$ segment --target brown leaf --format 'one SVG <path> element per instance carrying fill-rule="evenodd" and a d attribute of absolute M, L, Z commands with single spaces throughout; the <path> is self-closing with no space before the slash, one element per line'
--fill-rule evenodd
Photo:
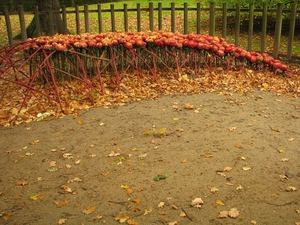
<path fill-rule="evenodd" d="M 130 188 L 126 189 L 126 191 L 127 195 L 131 195 L 134 191 L 134 189 L 133 188 Z"/>
<path fill-rule="evenodd" d="M 51 161 L 49 164 L 50 167 L 56 167 L 56 161 Z"/>
<path fill-rule="evenodd" d="M 193 201 L 192 199 L 191 206 L 198 208 L 201 208 L 201 205 L 205 204 L 204 203 L 202 199 L 200 198 L 195 198 Z"/>
<path fill-rule="evenodd" d="M 59 208 L 60 208 L 68 204 L 70 202 L 66 200 L 64 201 L 57 201 L 59 202 L 55 201 L 56 206 Z"/>
<path fill-rule="evenodd" d="M 237 218 L 239 215 L 239 210 L 238 212 L 237 208 L 231 208 L 229 212 L 228 213 L 229 216 L 233 218 Z"/>
<path fill-rule="evenodd" d="M 218 214 L 217 218 L 227 218 L 228 216 L 228 211 L 222 211 Z"/>
<path fill-rule="evenodd" d="M 89 206 L 82 210 L 83 213 L 87 215 L 93 213 L 94 212 L 96 208 L 93 206 Z"/>
<path fill-rule="evenodd" d="M 167 215 L 167 212 L 161 211 L 157 213 L 160 215 Z"/>
<path fill-rule="evenodd" d="M 141 202 L 142 201 L 138 199 L 134 199 L 134 200 L 131 201 L 135 203 L 137 204 L 140 204 Z"/>
<path fill-rule="evenodd" d="M 234 146 L 241 149 L 243 148 L 243 146 L 239 144 L 235 144 Z"/>
<path fill-rule="evenodd" d="M 134 219 L 129 219 L 125 222 L 127 222 L 127 224 L 132 225 L 138 225 L 138 221 L 137 223 Z"/>
<path fill-rule="evenodd" d="M 226 204 L 224 202 L 218 199 L 219 200 L 215 200 L 215 203 L 219 205 L 224 206 Z"/>

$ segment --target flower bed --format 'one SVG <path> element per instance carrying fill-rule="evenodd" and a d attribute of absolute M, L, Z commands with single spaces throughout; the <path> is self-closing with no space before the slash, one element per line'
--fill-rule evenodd
<path fill-rule="evenodd" d="M 30 39 L 25 42 L 0 49 L 1 62 L 0 79 L 4 82 L 13 83 L 25 88 L 24 99 L 20 107 L 22 109 L 31 95 L 38 99 L 42 96 L 50 101 L 56 101 L 62 110 L 64 106 L 62 96 L 62 91 L 59 87 L 59 83 L 75 81 L 86 88 L 90 94 L 90 100 L 94 101 L 93 95 L 100 95 L 105 93 L 105 81 L 115 84 L 116 90 L 121 90 L 122 80 L 127 73 L 134 74 L 138 83 L 142 83 L 142 78 L 148 74 L 154 82 L 158 82 L 160 71 L 166 71 L 171 72 L 175 79 L 179 80 L 187 73 L 196 78 L 201 76 L 200 70 L 207 69 L 211 72 L 216 68 L 221 67 L 228 71 L 234 68 L 244 71 L 245 67 L 258 70 L 268 69 L 275 73 L 279 71 L 283 73 L 288 69 L 287 65 L 283 64 L 266 53 L 250 52 L 227 42 L 223 38 L 197 34 L 184 34 L 160 31 L 155 32 L 123 32 L 75 35 L 56 35 L 52 37 L 46 36 Z"/>

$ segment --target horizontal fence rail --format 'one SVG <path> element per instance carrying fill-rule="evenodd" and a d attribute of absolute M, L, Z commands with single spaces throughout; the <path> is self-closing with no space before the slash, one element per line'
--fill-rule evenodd
<path fill-rule="evenodd" d="M 115 4 L 110 4 L 110 9 L 102 9 L 102 4 L 97 4 L 97 9 L 89 10 L 89 5 L 85 5 L 81 10 L 79 6 L 75 6 L 74 10 L 70 10 L 63 5 L 59 11 L 50 10 L 48 11 L 39 11 L 37 6 L 33 12 L 24 12 L 23 7 L 18 5 L 18 12 L 9 12 L 6 7 L 3 13 L 5 20 L 8 39 L 8 44 L 13 44 L 12 26 L 10 20 L 10 16 L 18 16 L 22 41 L 26 40 L 27 36 L 25 22 L 25 14 L 35 15 L 37 27 L 36 32 L 38 36 L 42 35 L 39 20 L 39 15 L 46 14 L 49 16 L 49 31 L 54 36 L 54 26 L 52 18 L 54 14 L 60 14 L 63 22 L 63 33 L 68 33 L 67 15 L 75 15 L 76 34 L 81 34 L 80 14 L 84 14 L 84 32 L 90 33 L 90 19 L 89 15 L 96 12 L 98 23 L 98 32 L 103 33 L 103 27 L 110 25 L 110 30 L 113 32 L 117 31 L 116 26 L 116 13 L 123 13 L 123 31 L 131 31 L 128 26 L 129 20 L 128 12 L 132 12 L 136 13 L 136 31 L 142 31 L 142 12 L 148 12 L 148 29 L 152 31 L 159 30 L 169 30 L 173 32 L 177 31 L 186 34 L 191 30 L 188 26 L 189 24 L 189 13 L 193 12 L 195 14 L 196 24 L 195 30 L 191 32 L 201 34 L 201 15 L 203 11 L 209 14 L 209 35 L 215 36 L 216 32 L 216 12 L 221 13 L 222 23 L 221 34 L 223 38 L 226 38 L 228 33 L 227 22 L 227 15 L 230 13 L 235 13 L 234 20 L 235 27 L 234 32 L 234 41 L 236 46 L 240 46 L 240 31 L 241 13 L 247 13 L 249 22 L 248 31 L 247 50 L 251 52 L 254 27 L 253 23 L 254 19 L 254 13 L 260 13 L 262 18 L 261 24 L 262 28 L 260 34 L 260 52 L 266 52 L 267 34 L 267 17 L 268 13 L 276 13 L 276 20 L 274 34 L 273 52 L 272 53 L 273 57 L 278 58 L 282 31 L 282 13 L 288 13 L 290 21 L 287 47 L 286 52 L 283 56 L 292 63 L 295 59 L 293 52 L 294 35 L 296 16 L 300 12 L 297 8 L 296 2 L 292 4 L 289 10 L 283 9 L 283 3 L 278 3 L 276 9 L 268 9 L 267 4 L 263 4 L 262 9 L 254 9 L 254 5 L 250 4 L 248 9 L 241 8 L 241 4 L 237 3 L 235 8 L 227 8 L 226 2 L 220 7 L 216 7 L 215 3 L 210 3 L 209 7 L 202 9 L 200 3 L 196 3 L 196 7 L 189 7 L 187 2 L 177 7 L 175 3 L 171 3 L 170 7 L 162 7 L 162 3 L 158 3 L 157 7 L 154 7 L 154 4 L 150 2 L 148 7 L 143 7 L 138 3 L 135 8 L 128 8 L 128 4 L 124 4 L 122 9 L 115 9 Z M 178 30 L 176 26 L 176 13 L 183 13 L 182 30 Z M 170 27 L 165 27 L 163 20 L 163 12 L 170 11 Z M 110 18 L 110 24 L 103 24 L 103 14 L 108 14 Z M 157 21 L 154 21 L 154 15 L 157 15 Z"/>

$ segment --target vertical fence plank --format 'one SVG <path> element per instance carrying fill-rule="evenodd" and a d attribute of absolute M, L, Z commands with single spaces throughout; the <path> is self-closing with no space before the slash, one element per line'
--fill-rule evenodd
<path fill-rule="evenodd" d="M 10 46 L 13 42 L 12 30 L 11 25 L 9 14 L 9 12 L 7 6 L 5 6 L 4 9 L 4 13 L 6 25 L 6 27 L 8 38 L 8 39 Z"/>
<path fill-rule="evenodd" d="M 115 15 L 114 4 L 110 4 L 110 8 L 111 18 L 111 31 L 114 32 L 116 31 L 115 26 Z"/>
<path fill-rule="evenodd" d="M 49 7 L 48 11 L 49 25 L 49 32 L 50 36 L 53 36 L 55 34 L 54 29 L 53 14 L 53 12 L 52 7 Z"/>
<path fill-rule="evenodd" d="M 158 29 L 161 30 L 162 30 L 162 4 L 160 1 L 158 4 Z"/>
<path fill-rule="evenodd" d="M 267 4 L 265 3 L 263 3 L 262 18 L 262 24 L 261 41 L 261 51 L 262 53 L 265 52 L 266 48 L 266 41 L 267 25 Z"/>
<path fill-rule="evenodd" d="M 84 4 L 84 13 L 85 27 L 85 32 L 88 33 L 90 32 L 89 20 L 89 16 L 88 5 L 86 4 Z"/>
<path fill-rule="evenodd" d="M 25 41 L 27 38 L 26 26 L 25 23 L 24 10 L 22 5 L 18 5 L 18 12 L 20 25 L 21 31 L 21 37 L 22 41 Z"/>
<path fill-rule="evenodd" d="M 124 31 L 127 32 L 128 32 L 128 9 L 127 4 L 123 4 L 124 18 Z"/>
<path fill-rule="evenodd" d="M 137 31 L 140 32 L 141 30 L 141 14 L 140 3 L 137 3 Z"/>
<path fill-rule="evenodd" d="M 196 27 L 197 31 L 196 30 L 197 34 L 200 34 L 201 28 L 201 6 L 200 2 L 197 2 L 197 18 L 196 16 L 197 24 L 197 29 Z"/>
<path fill-rule="evenodd" d="M 77 4 L 75 7 L 75 14 L 76 28 L 76 33 L 79 34 L 81 33 L 80 28 L 80 21 L 79 8 Z"/>
<path fill-rule="evenodd" d="M 295 23 L 296 17 L 297 4 L 296 3 L 292 3 L 291 6 L 291 14 L 290 21 L 289 32 L 289 36 L 287 50 L 287 58 L 290 62 L 292 59 L 292 50 L 294 38 Z"/>
<path fill-rule="evenodd" d="M 215 36 L 215 4 L 216 3 L 212 2 L 210 4 L 210 11 L 209 22 L 210 20 L 209 24 L 210 22 L 209 27 L 209 35 L 214 36 Z"/>
<path fill-rule="evenodd" d="M 275 29 L 274 44 L 273 57 L 276 58 L 278 57 L 280 46 L 281 31 L 282 27 L 282 15 L 283 3 L 278 3 L 277 5 L 276 20 Z"/>
<path fill-rule="evenodd" d="M 239 46 L 240 29 L 240 3 L 236 3 L 236 8 L 235 23 L 235 45 L 238 46 Z"/>
<path fill-rule="evenodd" d="M 63 34 L 67 34 L 68 33 L 67 24 L 66 7 L 64 4 L 62 7 L 62 13 L 63 27 Z"/>
<path fill-rule="evenodd" d="M 173 2 L 171 2 L 171 31 L 174 32 L 175 32 L 175 3 Z"/>
<path fill-rule="evenodd" d="M 35 6 L 34 15 L 34 17 L 36 25 L 36 35 L 37 37 L 41 36 L 41 26 L 40 22 L 39 11 L 38 6 Z"/>
<path fill-rule="evenodd" d="M 224 3 L 222 5 L 222 37 L 226 39 L 227 35 L 227 5 L 228 4 Z"/>
<path fill-rule="evenodd" d="M 154 9 L 153 2 L 150 2 L 149 5 L 149 27 L 150 31 L 153 31 L 154 29 Z"/>
<path fill-rule="evenodd" d="M 188 3 L 184 3 L 184 34 L 187 34 L 188 32 Z"/>
<path fill-rule="evenodd" d="M 249 8 L 249 17 L 248 34 L 248 51 L 251 51 L 252 49 L 253 32 L 254 16 L 254 4 L 252 3 L 250 3 Z"/>
<path fill-rule="evenodd" d="M 98 32 L 101 33 L 103 32 L 102 27 L 102 13 L 101 4 L 97 4 L 98 19 Z"/>

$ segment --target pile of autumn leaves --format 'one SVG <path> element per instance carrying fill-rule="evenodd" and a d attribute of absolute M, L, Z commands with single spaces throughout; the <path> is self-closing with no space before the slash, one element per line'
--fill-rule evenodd
<path fill-rule="evenodd" d="M 212 56 L 216 58 L 224 59 L 226 57 L 231 57 L 243 63 L 244 62 L 251 66 L 257 67 L 258 64 L 267 67 L 273 70 L 287 71 L 288 67 L 287 65 L 281 63 L 280 60 L 275 59 L 266 53 L 260 53 L 253 51 L 250 52 L 234 45 L 226 42 L 224 38 L 213 36 L 197 34 L 185 34 L 160 31 L 153 32 L 149 31 L 147 32 L 115 32 L 95 34 L 69 35 L 56 35 L 51 37 L 47 36 L 40 37 L 28 40 L 27 44 L 23 46 L 27 49 L 37 50 L 41 48 L 51 51 L 64 51 L 71 50 L 94 49 L 101 49 L 107 47 L 112 47 L 120 45 L 124 46 L 127 50 L 142 48 L 152 49 L 157 47 L 161 48 L 165 47 L 169 49 L 181 51 L 180 49 L 185 48 L 197 50 L 205 56 Z"/>

